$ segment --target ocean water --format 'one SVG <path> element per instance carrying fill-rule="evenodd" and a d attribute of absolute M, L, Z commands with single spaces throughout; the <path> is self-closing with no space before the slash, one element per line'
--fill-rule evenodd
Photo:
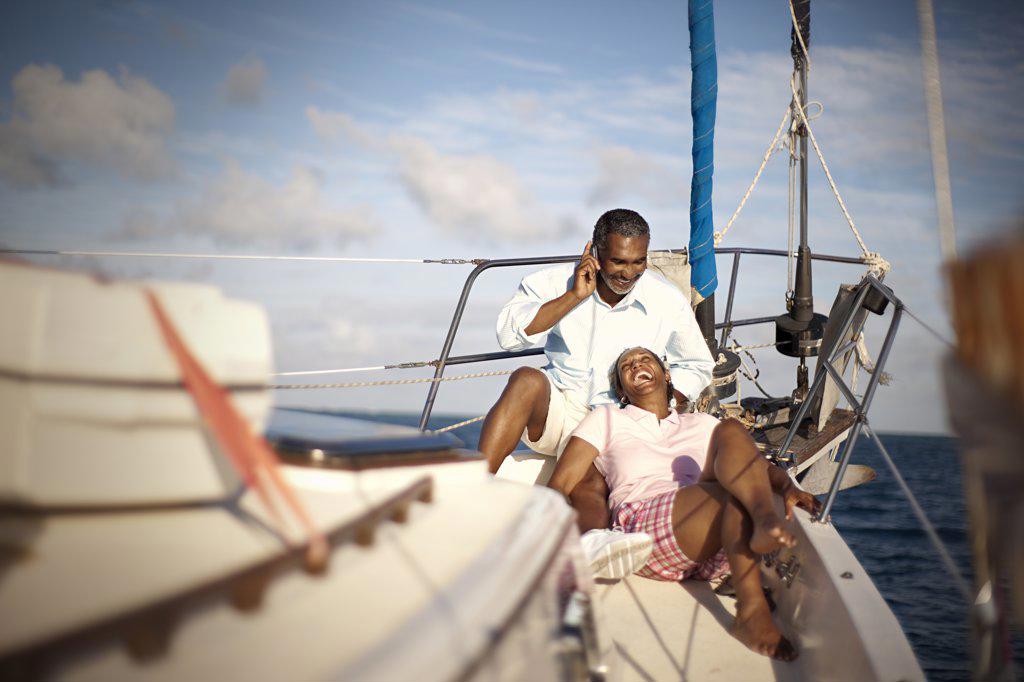
<path fill-rule="evenodd" d="M 968 609 L 873 442 L 862 436 L 855 449 L 852 461 L 873 467 L 879 476 L 869 484 L 840 492 L 832 513 L 834 524 L 860 561 L 899 620 L 929 680 L 948 681 L 970 680 Z M 967 542 L 968 521 L 966 517 L 956 439 L 938 436 L 881 434 L 881 439 L 967 580 L 971 580 L 970 551 Z M 415 426 L 419 416 L 412 414 L 358 415 L 372 419 Z M 475 448 L 481 426 L 479 422 L 453 432 L 469 446 Z M 1018 675 L 1024 675 L 1024 637 L 1015 632 L 1012 641 Z M 454 415 L 440 415 L 431 419 L 430 428 L 439 428 L 468 418 Z"/>
<path fill-rule="evenodd" d="M 839 493 L 832 515 L 834 523 L 900 621 L 929 680 L 970 680 L 969 620 L 967 607 L 874 443 L 862 437 L 854 450 L 854 461 L 872 466 L 878 474 L 876 481 Z M 965 578 L 971 582 L 971 563 L 966 513 L 956 440 L 948 437 L 883 434 L 879 436 Z M 1024 672 L 1024 640 L 1018 632 L 1013 643 L 1018 673 Z"/>

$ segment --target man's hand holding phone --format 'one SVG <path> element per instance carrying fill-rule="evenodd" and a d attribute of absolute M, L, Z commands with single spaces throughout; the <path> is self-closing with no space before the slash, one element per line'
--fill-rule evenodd
<path fill-rule="evenodd" d="M 572 290 L 573 295 L 581 302 L 596 290 L 598 272 L 600 268 L 599 262 L 595 256 L 596 250 L 591 248 L 591 244 L 589 240 L 584 249 L 580 262 L 576 268 Z"/>

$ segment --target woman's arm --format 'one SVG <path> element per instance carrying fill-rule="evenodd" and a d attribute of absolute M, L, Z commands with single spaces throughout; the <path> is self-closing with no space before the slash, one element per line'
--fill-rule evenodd
<path fill-rule="evenodd" d="M 587 441 L 574 435 L 570 440 L 561 456 L 558 460 L 554 471 L 546 486 L 558 491 L 568 498 L 579 483 L 583 479 L 589 468 L 599 454 L 597 448 Z"/>
<path fill-rule="evenodd" d="M 769 463 L 768 470 L 769 478 L 773 491 L 781 496 L 784 500 L 787 519 L 792 518 L 792 511 L 793 507 L 799 507 L 814 515 L 820 512 L 822 505 L 814 496 L 798 487 L 783 468 L 773 463 Z"/>

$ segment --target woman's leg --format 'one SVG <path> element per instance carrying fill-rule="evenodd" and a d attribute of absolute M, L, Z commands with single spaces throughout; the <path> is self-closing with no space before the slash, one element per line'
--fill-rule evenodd
<path fill-rule="evenodd" d="M 791 660 L 796 657 L 795 649 L 774 624 L 764 594 L 760 576 L 759 555 L 751 550 L 751 537 L 754 525 L 745 509 L 723 486 L 711 482 L 684 487 L 677 492 L 673 507 L 673 528 L 678 546 L 688 558 L 698 563 L 708 560 L 724 548 L 730 564 L 732 583 L 737 595 L 737 617 L 731 633 L 752 650 L 779 660 Z"/>
<path fill-rule="evenodd" d="M 777 513 L 773 499 L 773 493 L 768 471 L 769 464 L 760 453 L 750 435 L 742 424 L 734 420 L 728 420 L 721 423 L 714 431 L 709 448 L 708 459 L 702 479 L 718 482 L 745 508 L 753 522 L 753 530 L 751 534 L 751 549 L 758 554 L 770 552 L 782 546 L 791 547 L 795 544 L 795 539 L 785 527 L 782 517 Z"/>

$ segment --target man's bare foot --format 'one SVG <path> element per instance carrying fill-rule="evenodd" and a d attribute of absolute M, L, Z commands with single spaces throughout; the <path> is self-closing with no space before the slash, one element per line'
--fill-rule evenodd
<path fill-rule="evenodd" d="M 792 547 L 796 545 L 796 538 L 786 528 L 783 520 L 773 509 L 757 516 L 752 515 L 753 529 L 750 542 L 750 550 L 757 554 L 769 553 L 782 547 Z"/>
<path fill-rule="evenodd" d="M 749 648 L 755 652 L 777 660 L 786 661 L 794 660 L 798 655 L 796 649 L 789 640 L 785 638 L 775 625 L 766 604 L 753 609 L 746 610 L 738 607 L 736 620 L 730 631 L 732 635 Z"/>

